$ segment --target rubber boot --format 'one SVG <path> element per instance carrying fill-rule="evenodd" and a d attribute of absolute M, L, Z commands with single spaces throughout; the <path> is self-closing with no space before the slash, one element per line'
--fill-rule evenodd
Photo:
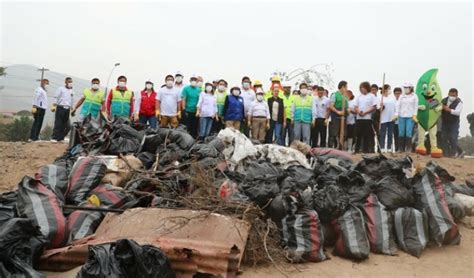
<path fill-rule="evenodd" d="M 401 153 L 405 152 L 405 137 L 399 137 L 398 148 L 398 152 Z"/>
<path fill-rule="evenodd" d="M 348 152 L 352 153 L 353 149 L 352 146 L 353 148 L 353 140 L 352 138 L 348 138 L 347 141 L 347 148 Z"/>
<path fill-rule="evenodd" d="M 412 149 L 412 137 L 405 137 L 405 152 L 410 153 L 411 153 Z"/>

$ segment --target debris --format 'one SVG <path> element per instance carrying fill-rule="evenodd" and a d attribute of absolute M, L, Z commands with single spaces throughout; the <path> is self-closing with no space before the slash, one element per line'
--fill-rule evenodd
<path fill-rule="evenodd" d="M 80 157 L 74 165 L 71 173 L 68 190 L 66 196 L 66 201 L 76 205 L 81 203 L 85 201 L 90 191 L 94 189 L 97 185 L 98 186 L 104 176 L 105 176 L 107 167 L 105 163 L 101 158 L 97 157 Z"/>
<path fill-rule="evenodd" d="M 395 211 L 394 222 L 398 246 L 404 251 L 416 257 L 420 257 L 428 242 L 428 221 L 426 213 L 413 208 L 399 208 Z"/>

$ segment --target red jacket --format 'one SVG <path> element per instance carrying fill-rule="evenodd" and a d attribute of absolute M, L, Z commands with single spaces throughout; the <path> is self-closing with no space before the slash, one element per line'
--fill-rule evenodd
<path fill-rule="evenodd" d="M 155 91 L 151 91 L 153 92 L 148 96 L 148 95 L 144 89 L 140 94 L 141 94 L 141 98 L 139 110 L 139 114 L 145 116 L 149 117 L 155 115 L 156 105 L 156 97 L 157 95 Z"/>

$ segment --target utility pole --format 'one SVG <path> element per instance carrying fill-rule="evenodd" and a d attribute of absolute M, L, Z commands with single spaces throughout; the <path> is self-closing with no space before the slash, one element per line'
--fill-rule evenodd
<path fill-rule="evenodd" d="M 41 79 L 37 80 L 38 81 L 42 81 L 44 78 L 44 73 L 45 71 L 49 71 L 50 70 L 43 67 L 41 69 L 37 69 L 37 71 L 41 71 Z"/>

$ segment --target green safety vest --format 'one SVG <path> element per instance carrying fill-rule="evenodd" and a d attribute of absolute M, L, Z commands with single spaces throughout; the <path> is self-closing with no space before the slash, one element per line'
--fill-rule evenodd
<path fill-rule="evenodd" d="M 226 96 L 229 94 L 225 91 L 223 92 L 219 92 L 218 89 L 215 94 L 216 96 L 218 110 L 218 114 L 219 116 L 223 116 L 225 102 Z"/>
<path fill-rule="evenodd" d="M 342 99 L 344 98 L 344 105 L 346 112 L 348 108 L 348 100 L 345 96 L 343 97 L 341 92 L 339 91 L 337 91 L 332 94 L 335 94 L 336 99 L 334 105 L 334 106 L 337 110 L 341 110 L 342 108 Z"/>
<path fill-rule="evenodd" d="M 97 90 L 99 91 L 93 92 L 93 91 L 89 89 L 85 89 L 84 92 L 84 100 L 80 115 L 84 116 L 84 117 L 90 114 L 95 118 L 98 117 L 99 114 L 102 107 L 103 102 L 104 98 L 104 92 Z"/>
<path fill-rule="evenodd" d="M 311 123 L 312 121 L 312 105 L 313 97 L 311 96 L 306 96 L 304 100 L 304 102 L 301 96 L 295 96 L 294 102 L 295 106 L 294 117 L 294 121 L 299 122 L 307 123 Z"/>
<path fill-rule="evenodd" d="M 294 102 L 294 96 L 290 94 L 287 98 L 284 94 L 283 99 L 285 110 L 286 118 L 291 120 L 292 118 L 293 120 L 293 116 L 291 112 L 292 106 Z"/>
<path fill-rule="evenodd" d="M 113 89 L 112 94 L 111 110 L 111 114 L 112 116 L 123 117 L 127 116 L 126 117 L 130 116 L 130 108 L 131 110 L 130 104 L 132 96 L 132 92 L 128 90 L 123 92 L 123 96 L 119 90 Z"/>
<path fill-rule="evenodd" d="M 273 96 L 273 94 L 272 90 L 269 90 L 265 93 L 264 98 L 267 100 Z M 283 100 L 284 96 L 284 92 L 281 88 L 279 91 L 278 97 L 282 98 Z"/>

